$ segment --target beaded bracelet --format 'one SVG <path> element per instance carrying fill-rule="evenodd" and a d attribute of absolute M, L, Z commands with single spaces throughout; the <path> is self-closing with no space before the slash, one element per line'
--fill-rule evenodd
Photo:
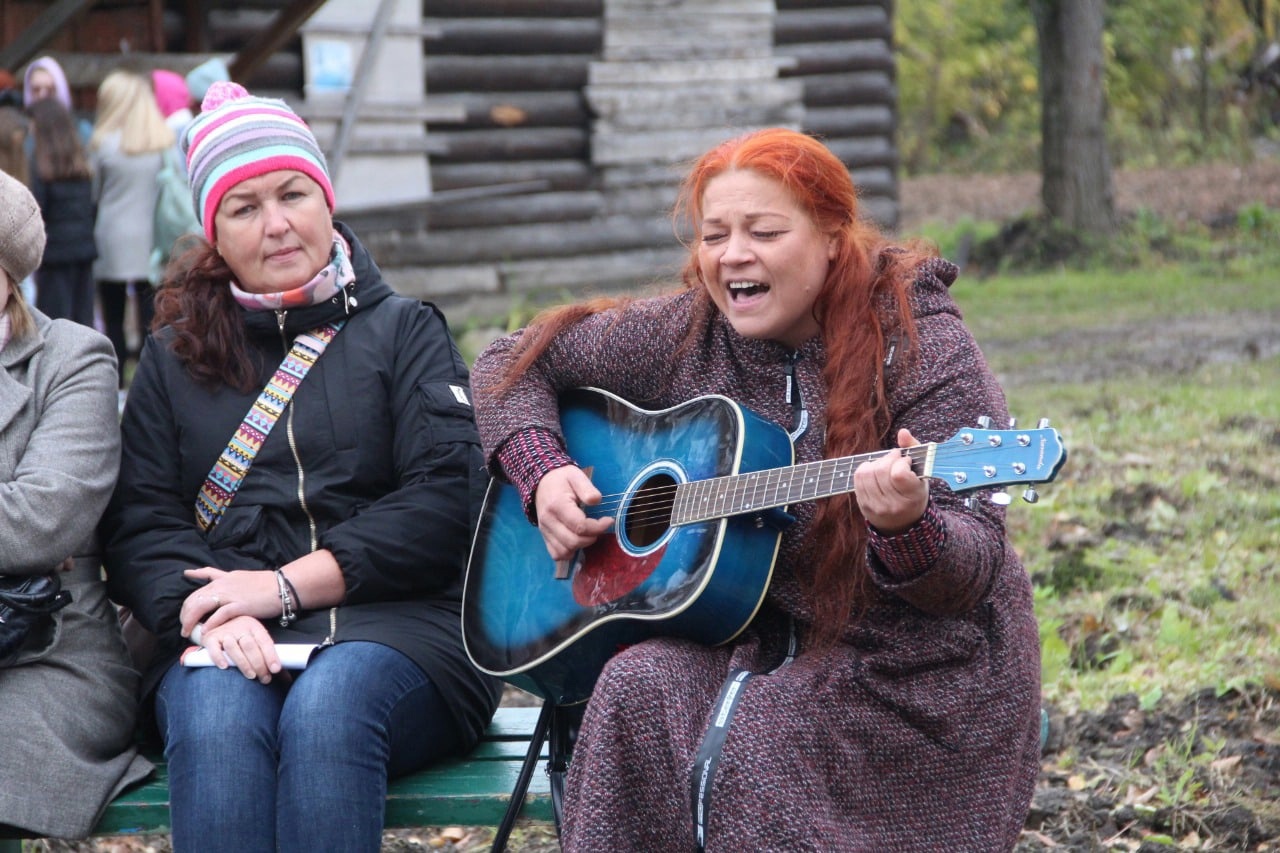
<path fill-rule="evenodd" d="M 293 583 L 286 577 L 281 569 L 281 576 L 284 577 L 285 583 L 288 590 L 291 595 L 293 606 L 296 612 L 305 609 L 302 604 L 297 590 Z"/>
<path fill-rule="evenodd" d="M 275 570 L 282 610 L 279 623 L 283 627 L 288 627 L 297 617 L 294 607 L 294 602 L 290 590 L 291 585 L 281 570 Z"/>

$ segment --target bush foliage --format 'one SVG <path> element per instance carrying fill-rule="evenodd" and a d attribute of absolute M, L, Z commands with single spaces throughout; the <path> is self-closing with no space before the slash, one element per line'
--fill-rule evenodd
<path fill-rule="evenodd" d="M 1280 99 L 1275 80 L 1258 80 L 1258 59 L 1280 29 L 1280 3 L 1273 0 L 1110 0 L 1105 11 L 1106 85 L 1109 145 L 1115 168 L 1131 168 L 1250 157 L 1252 142 L 1261 136 L 1277 139 Z M 1027 171 L 1039 169 L 1040 107 L 1038 85 L 1038 49 L 1031 15 L 1026 0 L 898 0 L 895 13 L 900 103 L 899 147 L 907 173 Z"/>

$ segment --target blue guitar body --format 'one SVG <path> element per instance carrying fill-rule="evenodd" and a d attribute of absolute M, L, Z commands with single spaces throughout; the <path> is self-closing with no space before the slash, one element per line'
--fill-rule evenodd
<path fill-rule="evenodd" d="M 786 516 L 776 509 L 674 527 L 663 498 L 675 484 L 792 465 L 793 449 L 787 433 L 724 397 L 704 396 L 664 411 L 644 411 L 609 393 L 579 388 L 561 398 L 561 421 L 569 454 L 587 470 L 606 500 L 590 514 L 615 516 L 614 527 L 574 560 L 567 577 L 559 580 L 539 530 L 527 520 L 516 489 L 502 481 L 491 482 L 471 554 L 463 600 L 463 637 L 470 658 L 483 670 L 562 705 L 585 701 L 606 661 L 620 649 L 660 633 L 715 645 L 732 639 L 748 624 L 762 601 L 770 579 Z"/>

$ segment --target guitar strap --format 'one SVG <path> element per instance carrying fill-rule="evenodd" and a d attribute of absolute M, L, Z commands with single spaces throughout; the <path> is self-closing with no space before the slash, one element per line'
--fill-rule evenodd
<path fill-rule="evenodd" d="M 787 359 L 785 395 L 785 401 L 791 405 L 793 414 L 793 425 L 789 433 L 792 442 L 796 442 L 807 431 L 809 424 L 809 413 L 803 401 L 799 382 L 795 374 L 795 365 L 800 357 L 798 353 L 794 353 Z"/>
<path fill-rule="evenodd" d="M 253 463 L 259 450 L 282 413 L 289 404 L 296 389 L 345 323 L 344 319 L 323 325 L 298 335 L 285 357 L 249 410 L 210 471 L 197 496 L 195 507 L 196 521 L 202 532 L 207 533 L 218 523 Z"/>
<path fill-rule="evenodd" d="M 724 742 L 748 681 L 757 674 L 743 669 L 734 669 L 723 684 L 715 705 L 711 723 L 696 756 L 690 776 L 694 827 L 697 853 L 704 853 L 706 840 L 706 831 L 712 806 L 711 793 Z M 788 666 L 798 654 L 798 643 L 794 622 L 790 623 L 787 653 L 778 665 L 759 675 L 771 675 Z"/>

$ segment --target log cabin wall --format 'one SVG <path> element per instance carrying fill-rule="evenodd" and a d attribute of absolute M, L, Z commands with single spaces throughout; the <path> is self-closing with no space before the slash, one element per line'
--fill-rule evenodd
<path fill-rule="evenodd" d="M 425 99 L 424 40 L 438 37 L 437 31 L 423 24 L 420 0 L 328 0 L 302 25 L 302 51 L 306 70 L 305 103 L 299 108 L 326 154 L 341 218 L 354 211 L 395 207 L 419 207 L 431 196 L 428 160 L 434 138 L 425 132 L 429 120 L 457 120 L 461 115 L 452 109 L 433 108 Z"/>
<path fill-rule="evenodd" d="M 792 61 L 782 66 L 781 77 L 802 82 L 804 106 L 803 130 L 822 138 L 847 165 L 860 192 L 861 213 L 889 229 L 898 223 L 897 178 L 898 153 L 896 148 L 897 106 L 891 0 L 856 2 L 832 0 L 777 0 L 778 13 L 775 25 L 775 53 Z"/>
<path fill-rule="evenodd" d="M 0 0 L 0 43 L 6 51 L 34 27 L 45 40 L 38 55 L 54 55 L 61 63 L 64 57 L 80 54 L 91 56 L 98 55 L 119 57 L 122 50 L 150 52 L 162 50 L 167 37 L 162 4 L 157 0 L 103 0 L 97 3 L 87 4 L 60 27 L 45 29 L 39 26 L 51 4 L 40 0 Z M 92 105 L 97 80 L 79 81 L 68 71 L 68 80 L 76 107 L 88 110 Z M 7 69 L 18 76 L 31 56 L 18 61 L 6 61 Z"/>
<path fill-rule="evenodd" d="M 399 290 L 438 302 L 453 318 L 502 317 L 532 305 L 571 299 L 588 287 L 631 286 L 641 272 L 654 270 L 657 247 L 670 249 L 670 235 L 636 229 L 632 222 L 607 215 L 606 196 L 590 159 L 591 115 L 584 93 L 590 63 L 599 56 L 603 42 L 603 0 L 423 0 L 424 20 L 438 35 L 425 43 L 426 91 L 432 105 L 460 107 L 461 121 L 427 123 L 433 198 L 414 218 L 366 217 L 373 230 L 354 221 Z"/>
<path fill-rule="evenodd" d="M 817 133 L 845 160 L 861 190 L 863 213 L 890 228 L 897 223 L 895 104 L 890 0 L 423 0 L 424 27 L 437 33 L 424 44 L 428 101 L 461 107 L 464 119 L 427 125 L 434 196 L 424 208 L 352 218 L 398 290 L 439 303 L 456 323 L 526 317 L 531 308 L 597 293 L 629 291 L 674 281 L 683 256 L 667 214 L 684 164 L 714 142 L 751 127 L 786 125 Z"/>

